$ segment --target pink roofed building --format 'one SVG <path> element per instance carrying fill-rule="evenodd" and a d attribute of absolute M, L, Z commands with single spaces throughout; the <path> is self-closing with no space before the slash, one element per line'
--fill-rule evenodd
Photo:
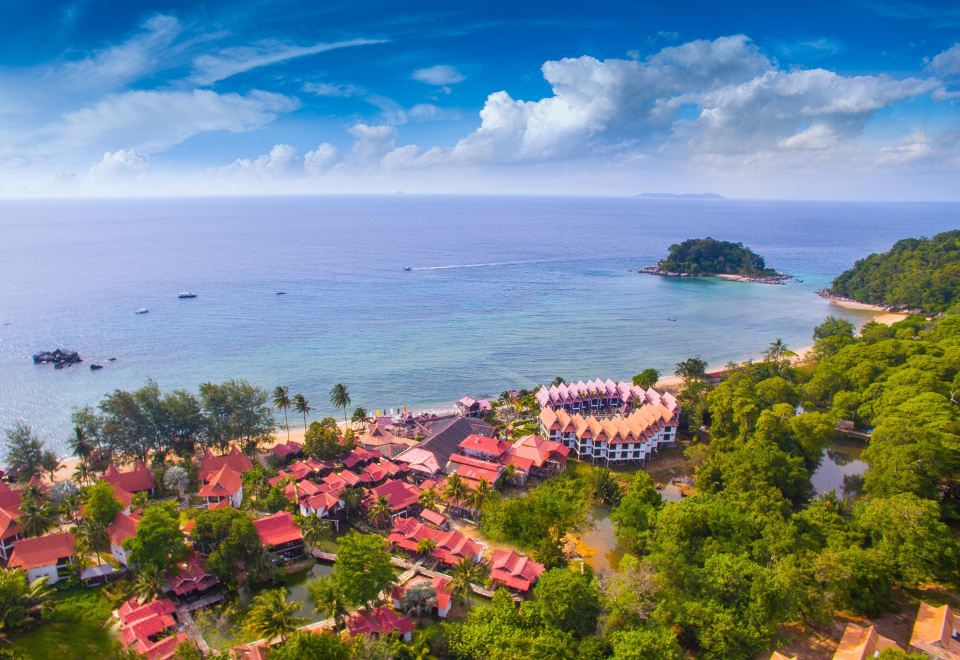
<path fill-rule="evenodd" d="M 303 444 L 293 441 L 289 442 L 279 443 L 270 448 L 270 452 L 279 460 L 282 462 L 301 456 L 303 451 Z"/>
<path fill-rule="evenodd" d="M 60 533 L 22 539 L 15 542 L 7 564 L 8 568 L 22 568 L 31 582 L 42 577 L 48 577 L 48 584 L 54 584 L 60 580 L 68 577 L 73 571 L 75 555 L 75 537 L 71 532 Z"/>
<path fill-rule="evenodd" d="M 494 550 L 490 566 L 491 570 L 490 575 L 491 579 L 503 585 L 509 589 L 520 592 L 527 592 L 545 570 L 544 566 L 526 556 L 514 551 Z"/>
<path fill-rule="evenodd" d="M 152 660 L 166 660 L 173 657 L 177 646 L 181 643 L 190 639 L 188 635 L 176 631 L 175 605 L 168 599 L 155 600 L 141 606 L 134 597 L 123 604 L 114 614 L 121 624 L 120 635 L 121 642 L 125 648 Z"/>
<path fill-rule="evenodd" d="M 412 619 L 398 613 L 384 605 L 372 610 L 361 609 L 354 612 L 347 618 L 346 623 L 347 629 L 351 635 L 363 635 L 383 636 L 396 633 L 406 641 L 411 641 L 414 624 Z"/>
<path fill-rule="evenodd" d="M 230 507 L 239 508 L 243 499 L 243 483 L 241 474 L 233 469 L 229 463 L 224 463 L 216 472 L 210 473 L 198 492 L 198 496 L 205 499 L 208 505 L 222 504 L 226 502 Z"/>
<path fill-rule="evenodd" d="M 135 465 L 134 469 L 130 471 L 122 472 L 113 465 L 109 465 L 103 474 L 103 480 L 127 492 L 135 494 L 139 492 L 146 492 L 151 495 L 157 486 L 153 474 L 142 461 L 138 461 Z"/>
<path fill-rule="evenodd" d="M 488 485 L 495 486 L 502 475 L 503 467 L 498 463 L 459 454 L 452 454 L 445 469 L 446 474 L 458 474 L 464 480 L 471 489 L 476 488 L 480 481 L 486 481 Z"/>
<path fill-rule="evenodd" d="M 292 514 L 286 511 L 282 511 L 275 514 L 254 521 L 253 523 L 260 537 L 263 547 L 273 554 L 285 559 L 298 557 L 303 554 L 304 546 L 302 532 L 294 520 Z"/>
<path fill-rule="evenodd" d="M 564 409 L 571 413 L 595 414 L 602 412 L 619 412 L 630 406 L 663 403 L 667 405 L 676 404 L 675 398 L 669 393 L 662 394 L 651 388 L 646 389 L 628 382 L 596 379 L 590 381 L 541 387 L 536 395 L 536 399 L 541 408 Z"/>
<path fill-rule="evenodd" d="M 492 411 L 492 405 L 490 399 L 483 397 L 477 398 L 467 395 L 456 402 L 455 406 L 459 415 L 463 417 L 481 417 Z"/>
<path fill-rule="evenodd" d="M 454 530 L 448 531 L 442 531 L 418 521 L 414 518 L 394 518 L 392 530 L 387 538 L 393 546 L 414 554 L 418 553 L 418 545 L 421 540 L 429 538 L 437 544 L 431 554 L 434 558 L 447 565 L 455 565 L 465 558 L 469 558 L 476 563 L 482 561 L 485 548 L 483 544 Z"/>
<path fill-rule="evenodd" d="M 560 473 L 565 469 L 570 449 L 558 442 L 548 440 L 538 435 L 525 435 L 512 444 L 500 461 L 505 465 L 515 465 L 525 476 L 530 475 L 542 477 L 548 477 Z"/>
<path fill-rule="evenodd" d="M 174 595 L 181 601 L 192 600 L 209 595 L 221 585 L 217 577 L 207 571 L 199 554 L 195 550 L 190 552 L 185 559 L 177 564 L 176 569 L 168 580 L 166 590 Z"/>

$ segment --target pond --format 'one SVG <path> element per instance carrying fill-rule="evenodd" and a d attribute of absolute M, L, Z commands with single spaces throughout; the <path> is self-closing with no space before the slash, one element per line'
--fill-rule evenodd
<path fill-rule="evenodd" d="M 820 464 L 813 474 L 811 479 L 817 496 L 833 490 L 840 498 L 853 498 L 859 495 L 859 479 L 868 467 L 860 457 L 862 452 L 865 447 L 865 443 L 855 440 L 847 439 L 837 439 L 832 445 L 824 450 Z"/>
<path fill-rule="evenodd" d="M 287 600 L 301 602 L 301 607 L 295 616 L 307 619 L 312 622 L 323 620 L 323 615 L 313 612 L 314 607 L 307 584 L 311 579 L 329 574 L 332 570 L 332 565 L 323 563 L 317 563 L 309 569 L 287 576 L 286 583 L 288 591 Z"/>
<path fill-rule="evenodd" d="M 585 560 L 598 575 L 616 570 L 624 553 L 616 538 L 615 528 L 610 516 L 610 508 L 606 506 L 594 505 L 590 509 L 589 521 L 593 526 L 581 535 L 580 540 Z"/>

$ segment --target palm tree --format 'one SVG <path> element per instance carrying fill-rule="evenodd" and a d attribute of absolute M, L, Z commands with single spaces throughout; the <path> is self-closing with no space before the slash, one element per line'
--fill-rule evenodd
<path fill-rule="evenodd" d="M 72 477 L 75 482 L 85 485 L 90 483 L 92 473 L 86 461 L 81 459 L 74 471 Z"/>
<path fill-rule="evenodd" d="M 337 581 L 329 575 L 309 581 L 307 587 L 315 606 L 314 612 L 333 618 L 337 628 L 342 627 L 344 619 L 348 612 L 348 604 Z"/>
<path fill-rule="evenodd" d="M 49 576 L 43 576 L 30 582 L 27 593 L 24 598 L 25 604 L 30 610 L 42 614 L 51 605 L 54 594 L 54 589 L 48 584 Z"/>
<path fill-rule="evenodd" d="M 59 457 L 53 452 L 48 450 L 42 453 L 40 463 L 42 470 L 49 474 L 51 483 L 55 481 L 56 472 L 63 467 L 63 465 Z"/>
<path fill-rule="evenodd" d="M 334 385 L 330 392 L 330 403 L 336 408 L 343 410 L 345 425 L 347 422 L 346 411 L 351 403 L 351 398 L 347 387 L 344 383 L 339 383 Z"/>
<path fill-rule="evenodd" d="M 423 537 L 417 543 L 416 550 L 417 554 L 425 558 L 431 556 L 437 545 L 437 541 L 429 537 Z"/>
<path fill-rule="evenodd" d="M 20 505 L 20 515 L 17 520 L 18 527 L 22 530 L 25 536 L 40 536 L 54 525 L 54 513 L 50 506 L 46 503 L 36 489 L 26 488 L 23 492 Z"/>
<path fill-rule="evenodd" d="M 392 513 L 389 501 L 386 497 L 381 495 L 374 502 L 370 507 L 368 511 L 368 519 L 375 527 L 381 527 L 391 519 Z"/>
<path fill-rule="evenodd" d="M 309 549 L 313 549 L 323 540 L 329 537 L 331 530 L 331 525 L 329 521 L 322 519 L 315 515 L 309 515 L 305 516 L 298 516 L 297 521 L 302 533 L 304 542 Z"/>
<path fill-rule="evenodd" d="M 456 597 L 460 598 L 467 608 L 470 601 L 467 598 L 471 590 L 471 585 L 476 584 L 481 585 L 486 579 L 489 570 L 485 564 L 475 562 L 469 557 L 464 557 L 461 561 L 454 566 L 450 586 L 451 593 Z"/>
<path fill-rule="evenodd" d="M 102 559 L 100 555 L 100 551 L 105 549 L 109 542 L 105 526 L 89 518 L 83 518 L 76 529 L 76 539 L 80 552 L 81 557 L 96 554 L 97 566 L 102 565 Z"/>
<path fill-rule="evenodd" d="M 287 441 L 290 442 L 290 432 L 287 414 L 287 411 L 291 405 L 291 400 L 289 396 L 289 389 L 284 386 L 278 386 L 274 389 L 273 396 L 273 405 L 278 409 L 284 411 L 285 425 L 287 432 Z"/>
<path fill-rule="evenodd" d="M 485 479 L 481 479 L 474 490 L 470 492 L 467 498 L 471 509 L 473 510 L 476 519 L 479 520 L 483 507 L 490 498 L 492 493 L 492 490 L 489 484 Z"/>
<path fill-rule="evenodd" d="M 768 349 L 764 353 L 764 355 L 769 361 L 780 362 L 783 358 L 797 355 L 793 351 L 789 350 L 785 343 L 781 338 L 778 338 L 769 345 Z"/>
<path fill-rule="evenodd" d="M 134 591 L 136 595 L 145 600 L 150 600 L 155 596 L 161 594 L 165 587 L 162 571 L 154 568 L 150 569 L 143 569 L 138 572 L 134 585 Z"/>
<path fill-rule="evenodd" d="M 85 431 L 80 425 L 76 425 L 73 430 L 73 434 L 68 441 L 69 446 L 73 455 L 80 460 L 80 464 L 86 466 L 93 449 L 93 445 L 89 440 Z"/>
<path fill-rule="evenodd" d="M 354 518 L 360 513 L 361 507 L 365 494 L 362 489 L 355 487 L 348 487 L 342 491 L 340 498 L 344 503 L 344 510 L 348 519 Z"/>
<path fill-rule="evenodd" d="M 263 591 L 255 597 L 247 617 L 247 625 L 251 631 L 261 635 L 268 641 L 278 637 L 282 643 L 286 641 L 286 636 L 307 621 L 296 616 L 302 604 L 297 601 L 287 601 L 287 589 L 281 588 Z"/>
<path fill-rule="evenodd" d="M 519 475 L 519 471 L 516 465 L 509 463 L 504 466 L 504 471 L 503 473 L 505 482 L 512 485 L 516 485 L 517 479 Z"/>
<path fill-rule="evenodd" d="M 419 496 L 419 502 L 421 506 L 427 509 L 436 509 L 439 502 L 440 497 L 435 488 L 433 486 L 422 491 Z"/>
<path fill-rule="evenodd" d="M 306 416 L 311 410 L 308 400 L 301 394 L 299 393 L 292 398 L 292 402 L 295 410 L 303 415 L 304 425 L 304 429 L 306 432 L 307 424 Z"/>
<path fill-rule="evenodd" d="M 468 487 L 459 474 L 455 473 L 448 476 L 444 489 L 444 497 L 449 501 L 454 502 L 453 509 L 459 509 L 462 501 L 467 495 L 469 491 Z"/>
<path fill-rule="evenodd" d="M 361 425 L 370 420 L 368 413 L 366 409 L 362 407 L 357 407 L 353 412 L 351 418 L 351 423 L 356 426 L 357 425 Z"/>

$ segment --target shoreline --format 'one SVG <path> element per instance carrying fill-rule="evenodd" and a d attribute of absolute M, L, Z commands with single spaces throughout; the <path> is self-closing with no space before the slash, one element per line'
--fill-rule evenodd
<path fill-rule="evenodd" d="M 769 275 L 759 275 L 755 276 L 723 273 L 699 275 L 695 274 L 663 271 L 656 266 L 648 266 L 631 272 L 671 278 L 719 279 L 725 281 L 777 285 L 783 285 L 796 279 L 791 275 L 777 272 Z"/>
<path fill-rule="evenodd" d="M 901 307 L 889 305 L 884 305 L 860 302 L 851 298 L 836 295 L 830 292 L 829 289 L 821 289 L 815 292 L 817 295 L 833 304 L 846 309 L 858 311 L 867 311 L 897 315 L 905 318 L 911 314 L 922 312 Z"/>

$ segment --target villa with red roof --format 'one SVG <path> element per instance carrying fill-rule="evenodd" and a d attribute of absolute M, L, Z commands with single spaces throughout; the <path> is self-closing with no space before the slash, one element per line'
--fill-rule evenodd
<path fill-rule="evenodd" d="M 932 657 L 944 660 L 960 660 L 960 616 L 948 605 L 936 607 L 921 601 L 910 640 L 910 646 L 920 650 Z"/>
<path fill-rule="evenodd" d="M 457 474 L 468 483 L 467 484 L 471 489 L 476 488 L 480 481 L 485 481 L 491 486 L 495 486 L 503 472 L 503 467 L 498 463 L 458 454 L 452 454 L 445 469 L 446 474 Z"/>
<path fill-rule="evenodd" d="M 182 642 L 190 639 L 186 633 L 175 632 L 176 622 L 173 616 L 175 612 L 175 605 L 168 599 L 156 600 L 140 606 L 135 597 L 121 605 L 113 614 L 121 623 L 120 638 L 124 648 L 135 652 L 152 660 L 165 660 L 173 657 L 176 647 Z"/>
<path fill-rule="evenodd" d="M 291 513 L 284 510 L 275 514 L 254 521 L 253 523 L 260 537 L 263 547 L 273 554 L 286 559 L 302 556 L 304 549 L 303 536 L 299 527 L 295 522 Z"/>
<path fill-rule="evenodd" d="M 492 405 L 489 398 L 477 398 L 467 395 L 456 402 L 455 406 L 459 415 L 463 417 L 480 417 L 492 411 Z"/>
<path fill-rule="evenodd" d="M 7 560 L 15 542 L 20 539 L 20 536 L 16 521 L 20 514 L 19 508 L 21 495 L 20 491 L 12 489 L 4 483 L 0 481 L 0 559 Z"/>
<path fill-rule="evenodd" d="M 418 511 L 420 506 L 419 499 L 421 491 L 417 486 L 398 480 L 389 480 L 381 485 L 370 489 L 367 504 L 371 504 L 380 497 L 385 497 L 393 516 L 407 515 Z"/>
<path fill-rule="evenodd" d="M 110 543 L 112 556 L 123 566 L 128 566 L 129 561 L 126 549 L 122 546 L 125 540 L 134 536 L 141 516 L 134 514 L 128 514 L 120 510 L 116 515 L 111 523 L 107 526 L 106 531 Z"/>
<path fill-rule="evenodd" d="M 392 591 L 391 600 L 395 609 L 402 610 L 404 603 L 404 595 L 413 588 L 431 588 L 435 594 L 437 617 L 446 619 L 453 604 L 453 596 L 450 588 L 451 578 L 441 574 L 430 576 L 418 574 L 402 585 L 396 586 Z"/>
<path fill-rule="evenodd" d="M 314 515 L 320 518 L 328 519 L 332 519 L 338 528 L 338 521 L 335 517 L 343 510 L 344 502 L 335 495 L 329 492 L 319 492 L 319 493 L 308 496 L 299 501 L 299 508 L 302 515 Z"/>
<path fill-rule="evenodd" d="M 379 453 L 365 449 L 362 447 L 356 447 L 340 460 L 346 469 L 352 469 L 366 464 L 379 458 Z"/>
<path fill-rule="evenodd" d="M 548 477 L 562 472 L 565 468 L 570 449 L 557 442 L 551 441 L 537 435 L 525 435 L 512 444 L 500 461 L 505 465 L 514 465 L 520 472 L 524 479 L 530 475 L 542 477 Z"/>
<path fill-rule="evenodd" d="M 513 551 L 499 550 L 494 550 L 490 566 L 491 570 L 490 577 L 493 581 L 497 582 L 512 590 L 520 592 L 527 592 L 545 570 L 544 566 L 526 556 Z"/>
<path fill-rule="evenodd" d="M 472 434 L 458 444 L 460 452 L 464 455 L 473 457 L 497 463 L 508 450 L 510 446 L 507 442 L 487 436 L 476 434 Z"/>
<path fill-rule="evenodd" d="M 447 464 L 451 455 L 460 452 L 459 444 L 470 435 L 488 435 L 494 432 L 493 426 L 482 420 L 463 417 L 454 417 L 435 421 L 429 424 L 427 437 L 419 443 L 396 456 L 392 461 L 411 470 L 411 476 L 419 480 L 432 478 L 440 475 Z"/>
<path fill-rule="evenodd" d="M 14 543 L 8 563 L 8 568 L 22 568 L 31 582 L 42 577 L 47 577 L 49 585 L 69 576 L 73 569 L 75 550 L 75 539 L 72 533 L 66 532 L 22 539 Z"/>
<path fill-rule="evenodd" d="M 166 591 L 171 592 L 182 601 L 195 599 L 209 594 L 213 590 L 219 587 L 220 583 L 217 577 L 207 571 L 199 554 L 194 549 L 184 560 L 177 564 L 178 572 L 168 580 Z"/>
<path fill-rule="evenodd" d="M 454 530 L 448 531 L 441 531 L 422 523 L 414 518 L 394 518 L 392 530 L 387 538 L 393 546 L 403 549 L 412 554 L 417 554 L 419 542 L 427 537 L 437 543 L 431 555 L 445 564 L 454 565 L 468 557 L 475 562 L 482 562 L 485 546 L 477 541 Z"/>
<path fill-rule="evenodd" d="M 112 485 L 130 493 L 146 492 L 151 495 L 156 487 L 156 483 L 153 474 L 142 461 L 138 461 L 132 471 L 122 472 L 113 465 L 109 465 L 103 474 L 103 480 Z"/>
<path fill-rule="evenodd" d="M 347 618 L 346 623 L 347 629 L 351 635 L 366 635 L 383 636 L 396 633 L 406 641 L 411 641 L 414 624 L 412 619 L 398 613 L 384 605 L 372 610 L 361 609 L 354 612 Z"/>
<path fill-rule="evenodd" d="M 270 448 L 270 452 L 281 461 L 285 461 L 291 458 L 302 455 L 303 447 L 301 443 L 292 441 L 284 443 L 279 443 Z"/>
<path fill-rule="evenodd" d="M 201 459 L 200 463 L 200 467 L 198 475 L 201 481 L 207 481 L 211 475 L 219 470 L 225 465 L 229 465 L 232 470 L 242 475 L 253 467 L 252 461 L 235 446 L 233 446 L 229 453 L 217 456 L 212 454 L 209 449 Z"/>
<path fill-rule="evenodd" d="M 219 469 L 209 475 L 205 482 L 198 491 L 198 496 L 205 499 L 209 506 L 225 502 L 235 508 L 239 508 L 243 499 L 243 487 L 242 474 L 234 470 L 229 463 L 224 463 Z"/>

